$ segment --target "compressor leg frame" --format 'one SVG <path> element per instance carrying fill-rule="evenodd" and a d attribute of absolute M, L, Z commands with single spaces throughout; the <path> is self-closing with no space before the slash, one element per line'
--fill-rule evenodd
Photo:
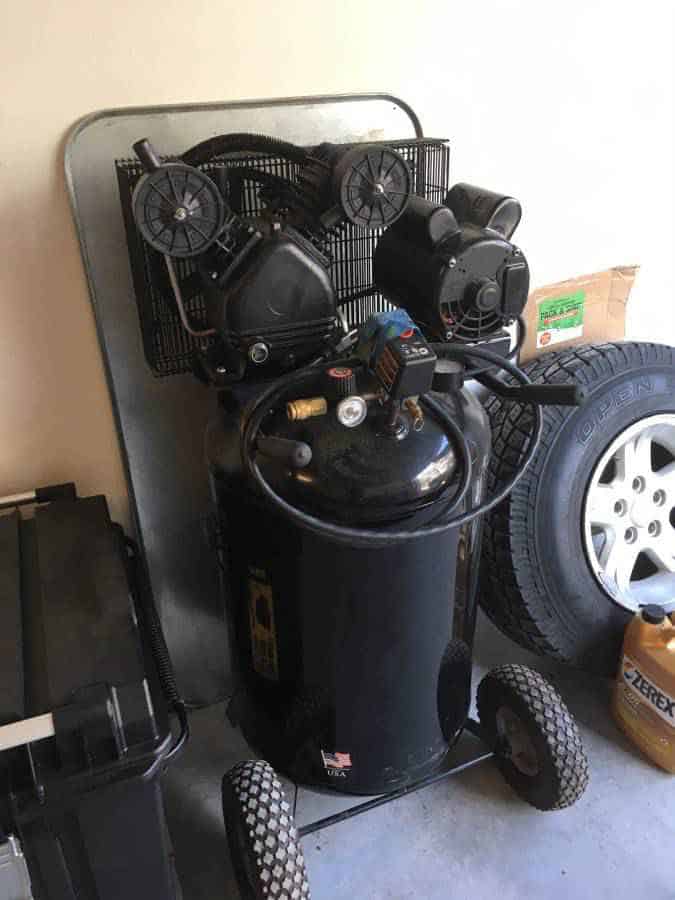
<path fill-rule="evenodd" d="M 339 824 L 345 821 L 423 789 L 472 768 L 496 755 L 494 750 L 486 749 L 460 764 L 433 773 L 396 790 L 378 796 L 350 807 L 338 813 L 318 819 L 298 828 L 298 835 L 301 839 L 320 830 Z M 479 722 L 469 717 L 463 729 L 481 740 L 486 741 Z"/>

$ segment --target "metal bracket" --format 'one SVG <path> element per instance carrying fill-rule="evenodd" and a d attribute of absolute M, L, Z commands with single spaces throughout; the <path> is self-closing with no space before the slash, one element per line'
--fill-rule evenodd
<path fill-rule="evenodd" d="M 358 804 L 333 815 L 316 820 L 298 828 L 298 833 L 301 838 L 328 827 L 335 825 L 388 803 L 423 789 L 467 770 L 489 759 L 494 758 L 495 754 L 493 750 L 485 750 L 461 764 L 442 769 L 399 789 Z M 484 741 L 480 724 L 476 720 L 468 719 L 465 725 L 465 730 Z"/>

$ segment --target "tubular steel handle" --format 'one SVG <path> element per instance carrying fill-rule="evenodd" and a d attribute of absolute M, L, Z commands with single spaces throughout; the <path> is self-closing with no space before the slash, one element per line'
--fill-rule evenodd
<path fill-rule="evenodd" d="M 576 406 L 582 406 L 587 396 L 585 389 L 576 383 L 563 383 L 561 384 L 546 384 L 542 385 L 536 384 L 524 385 L 517 388 L 518 394 L 517 398 L 525 402 L 531 402 L 543 405 Z"/>
<path fill-rule="evenodd" d="M 488 373 L 476 374 L 475 379 L 499 396 L 516 402 L 533 403 L 540 405 L 579 406 L 584 404 L 588 395 L 587 390 L 580 385 L 572 382 L 557 384 L 532 384 L 509 385 Z"/>

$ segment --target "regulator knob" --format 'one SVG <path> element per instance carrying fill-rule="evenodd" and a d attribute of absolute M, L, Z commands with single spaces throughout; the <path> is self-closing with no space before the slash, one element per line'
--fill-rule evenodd
<path fill-rule="evenodd" d="M 348 367 L 340 366 L 336 366 L 328 370 L 326 374 L 328 383 L 327 387 L 330 396 L 334 398 L 338 402 L 343 399 L 358 393 L 356 377 L 354 370 Z"/>

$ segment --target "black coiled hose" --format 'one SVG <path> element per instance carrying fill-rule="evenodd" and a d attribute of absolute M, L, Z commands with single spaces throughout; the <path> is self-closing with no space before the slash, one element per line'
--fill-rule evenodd
<path fill-rule="evenodd" d="M 298 385 L 321 369 L 329 368 L 331 363 L 320 366 L 310 366 L 278 381 L 259 396 L 247 410 L 241 424 L 240 445 L 243 468 L 265 497 L 289 519 L 309 531 L 338 542 L 360 547 L 380 547 L 441 533 L 468 523 L 498 505 L 513 489 L 524 475 L 538 447 L 543 427 L 543 419 L 540 407 L 534 403 L 535 427 L 527 450 L 514 476 L 499 492 L 484 502 L 460 515 L 451 516 L 467 494 L 471 477 L 471 457 L 466 439 L 461 430 L 440 405 L 431 396 L 424 396 L 419 399 L 450 433 L 462 459 L 464 478 L 458 494 L 440 523 L 416 529 L 395 530 L 353 528 L 320 519 L 302 511 L 279 496 L 264 478 L 255 458 L 255 441 L 263 420 L 273 406 L 288 389 Z M 463 359 L 480 359 L 511 374 L 517 382 L 524 385 L 532 383 L 527 374 L 511 362 L 484 348 L 445 344 L 432 344 L 436 356 Z"/>
<path fill-rule="evenodd" d="M 306 164 L 309 158 L 307 151 L 303 148 L 288 142 L 265 135 L 252 133 L 234 133 L 216 136 L 205 140 L 193 146 L 182 154 L 181 159 L 186 165 L 197 166 L 205 164 L 217 156 L 238 152 L 260 152 L 278 156 L 300 165 Z"/>
<path fill-rule="evenodd" d="M 335 361 L 319 365 L 312 365 L 282 378 L 261 394 L 246 411 L 242 421 L 240 447 L 243 467 L 265 497 L 287 517 L 305 529 L 338 542 L 358 547 L 381 547 L 444 532 L 453 526 L 454 520 L 429 525 L 423 528 L 398 530 L 367 528 L 356 528 L 335 524 L 304 512 L 286 501 L 271 487 L 262 474 L 255 458 L 255 442 L 264 417 L 288 390 L 315 376 L 319 372 L 335 365 Z M 471 456 L 466 437 L 441 404 L 431 397 L 424 396 L 420 400 L 449 436 L 460 457 L 462 479 L 445 514 L 447 516 L 456 510 L 467 494 L 471 483 Z M 343 362 L 354 367 L 363 365 L 362 360 Z"/>
<path fill-rule="evenodd" d="M 145 635 L 148 641 L 162 691 L 167 702 L 179 721 L 179 733 L 166 752 L 158 758 L 146 775 L 149 779 L 159 768 L 164 766 L 179 753 L 189 738 L 189 725 L 186 707 L 178 688 L 172 663 L 159 617 L 151 592 L 142 583 L 139 552 L 136 543 L 124 535 L 124 541 L 127 551 L 129 579 L 131 584 L 132 593 Z"/>

